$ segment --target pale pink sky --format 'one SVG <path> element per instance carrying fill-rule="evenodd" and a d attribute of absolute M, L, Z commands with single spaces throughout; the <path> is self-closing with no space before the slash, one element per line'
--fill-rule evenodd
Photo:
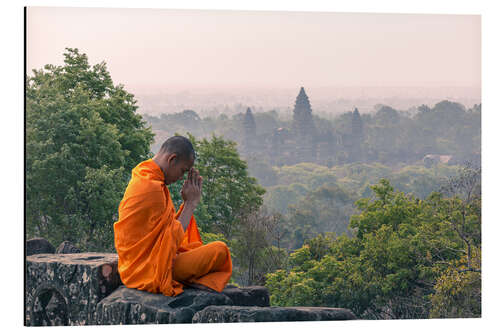
<path fill-rule="evenodd" d="M 335 86 L 463 86 L 481 87 L 481 19 L 479 15 L 323 13 L 240 11 L 207 11 L 151 9 L 53 8 L 47 7 L 29 7 L 27 13 L 27 73 L 48 63 L 62 64 L 64 47 L 76 47 L 88 55 L 91 63 L 106 61 L 115 84 L 122 83 L 135 89 L 172 89 L 232 87 L 236 88 L 255 87 L 277 88 Z"/>

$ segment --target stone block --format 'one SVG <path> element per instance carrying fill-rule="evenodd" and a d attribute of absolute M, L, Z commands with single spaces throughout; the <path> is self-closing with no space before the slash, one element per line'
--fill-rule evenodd
<path fill-rule="evenodd" d="M 81 253 L 80 249 L 79 249 L 70 242 L 68 241 L 63 241 L 57 248 L 55 252 L 56 253 L 60 254 L 77 253 Z"/>
<path fill-rule="evenodd" d="M 232 300 L 234 305 L 239 306 L 262 306 L 260 307 L 270 306 L 270 302 L 268 289 L 266 287 L 262 286 L 236 287 L 229 284 L 223 291 L 224 294 L 228 296 Z"/>
<path fill-rule="evenodd" d="M 26 241 L 26 255 L 29 256 L 34 254 L 51 253 L 55 253 L 55 249 L 54 247 L 50 242 L 43 238 L 33 238 Z"/>
<path fill-rule="evenodd" d="M 171 297 L 128 288 L 121 286 L 100 302 L 96 308 L 97 317 L 96 323 L 101 325 L 108 324 L 114 325 L 123 324 L 156 324 L 179 323 L 190 323 L 195 313 L 210 305 L 232 305 L 233 303 L 229 297 L 222 293 L 212 292 L 195 289 L 185 289 L 183 293 L 175 297 Z"/>
<path fill-rule="evenodd" d="M 322 321 L 345 320 L 351 320 L 356 319 L 355 315 L 348 309 L 339 308 L 317 307 L 264 307 L 226 306 L 209 306 L 193 315 L 192 323 L 220 323 L 243 322 L 274 322 L 297 321 Z"/>
<path fill-rule="evenodd" d="M 119 286 L 121 282 L 117 269 L 118 255 L 111 253 L 89 253 L 59 254 L 37 254 L 26 257 L 26 305 L 25 324 L 29 326 L 74 325 L 90 325 L 95 323 L 95 312 L 97 304 Z"/>

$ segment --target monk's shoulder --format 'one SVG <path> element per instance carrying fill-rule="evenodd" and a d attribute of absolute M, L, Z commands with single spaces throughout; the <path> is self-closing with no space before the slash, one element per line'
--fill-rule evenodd
<path fill-rule="evenodd" d="M 150 205 L 165 204 L 166 200 L 162 182 L 156 181 L 154 180 L 136 179 L 133 178 L 129 183 L 123 197 L 122 204 L 128 204 L 140 203 L 144 205 Z"/>
<path fill-rule="evenodd" d="M 164 186 L 163 182 L 156 180 L 148 179 L 137 177 L 132 177 L 127 187 L 125 194 L 134 195 L 144 194 L 151 193 L 163 192 L 163 188 Z"/>

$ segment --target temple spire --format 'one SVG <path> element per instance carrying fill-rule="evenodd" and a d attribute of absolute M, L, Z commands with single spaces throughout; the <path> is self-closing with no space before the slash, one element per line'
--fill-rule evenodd
<path fill-rule="evenodd" d="M 304 87 L 301 87 L 295 103 L 293 114 L 293 118 L 294 128 L 299 134 L 303 135 L 310 134 L 312 135 L 314 130 L 314 125 L 312 117 L 312 111 L 308 96 L 305 91 Z"/>
<path fill-rule="evenodd" d="M 248 107 L 245 114 L 243 122 L 243 124 L 245 131 L 245 135 L 247 138 L 251 138 L 253 139 L 256 135 L 256 125 L 251 109 Z"/>
<path fill-rule="evenodd" d="M 308 97 L 303 86 L 301 87 L 298 96 L 297 96 L 293 112 L 293 131 L 297 139 L 296 152 L 296 161 L 316 161 L 316 128 L 313 119 L 311 106 Z"/>

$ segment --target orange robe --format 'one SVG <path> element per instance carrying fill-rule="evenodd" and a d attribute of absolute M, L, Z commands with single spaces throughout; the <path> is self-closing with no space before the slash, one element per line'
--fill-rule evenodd
<path fill-rule="evenodd" d="M 154 160 L 150 159 L 136 166 L 132 171 L 132 176 L 119 207 L 119 220 L 114 223 L 115 247 L 119 256 L 118 269 L 122 281 L 127 287 L 172 296 L 182 293 L 183 289 L 181 281 L 190 284 L 200 284 L 220 292 L 231 278 L 232 266 L 229 250 L 223 242 L 214 242 L 203 246 L 194 215 L 191 219 L 185 232 L 177 219 L 183 208 L 183 204 L 176 214 L 167 186 L 164 183 L 164 174 Z"/>

